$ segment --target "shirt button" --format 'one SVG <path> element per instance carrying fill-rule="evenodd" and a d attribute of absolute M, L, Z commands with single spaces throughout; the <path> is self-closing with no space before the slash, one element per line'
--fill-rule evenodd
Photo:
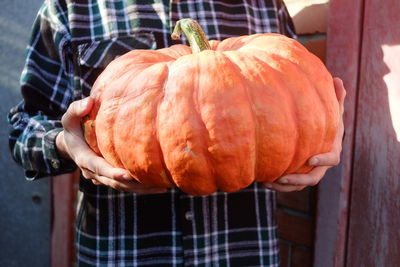
<path fill-rule="evenodd" d="M 185 214 L 185 219 L 189 221 L 192 221 L 194 217 L 193 212 L 189 211 L 188 210 Z"/>
<path fill-rule="evenodd" d="M 54 169 L 58 169 L 59 168 L 59 164 L 58 161 L 54 160 L 51 160 L 51 165 Z"/>

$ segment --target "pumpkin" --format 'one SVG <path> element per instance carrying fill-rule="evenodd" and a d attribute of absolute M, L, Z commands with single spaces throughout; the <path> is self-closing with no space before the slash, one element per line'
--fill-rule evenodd
<path fill-rule="evenodd" d="M 163 187 L 177 187 L 190 195 L 206 195 L 218 191 L 233 192 L 246 187 L 255 182 L 273 182 L 284 174 L 308 172 L 313 168 L 306 163 L 311 156 L 330 151 L 339 121 L 339 108 L 331 75 L 320 60 L 295 40 L 279 34 L 258 34 L 229 38 L 222 41 L 207 41 L 199 25 L 194 20 L 186 19 L 178 22 L 172 37 L 176 39 L 183 30 L 191 46 L 177 45 L 157 50 L 136 50 L 128 52 L 111 62 L 97 79 L 91 91 L 95 106 L 83 122 L 85 139 L 91 148 L 113 166 L 127 169 L 134 178 L 143 183 Z"/>

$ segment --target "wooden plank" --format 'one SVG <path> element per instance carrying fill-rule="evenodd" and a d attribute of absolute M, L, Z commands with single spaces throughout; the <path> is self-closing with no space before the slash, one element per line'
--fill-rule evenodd
<path fill-rule="evenodd" d="M 346 254 L 347 225 L 353 150 L 355 111 L 357 96 L 362 25 L 363 19 L 363 0 L 331 0 L 329 8 L 329 20 L 327 32 L 327 53 L 326 64 L 333 75 L 341 78 L 344 82 L 347 92 L 344 119 L 346 135 L 343 144 L 343 148 L 340 165 L 330 170 L 320 184 L 318 188 L 318 196 L 316 226 L 314 261 L 314 266 L 322 266 L 326 267 L 337 266 L 344 266 Z"/>
<path fill-rule="evenodd" d="M 51 267 L 67 267 L 74 266 L 75 258 L 75 247 L 74 243 L 75 229 L 75 218 L 76 211 L 75 207 L 76 202 L 77 190 L 78 173 L 71 173 L 53 177 L 52 182 L 53 204 L 52 210 L 53 210 L 52 230 L 51 241 Z"/>
<path fill-rule="evenodd" d="M 289 13 L 294 23 L 297 34 L 302 35 L 307 34 L 322 33 L 326 33 L 327 24 L 328 0 L 284 0 Z"/>
<path fill-rule="evenodd" d="M 357 116 L 357 126 L 355 145 L 353 182 L 351 196 L 351 214 L 349 224 L 349 236 L 347 266 L 400 266 L 400 260 L 400 162 L 400 133 L 396 132 L 400 117 L 400 78 L 400 4 L 398 0 L 365 0 L 365 14 L 361 66 L 361 70 Z"/>

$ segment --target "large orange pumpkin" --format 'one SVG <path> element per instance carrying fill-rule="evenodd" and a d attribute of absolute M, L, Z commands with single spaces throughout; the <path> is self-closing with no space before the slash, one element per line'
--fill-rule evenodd
<path fill-rule="evenodd" d="M 84 121 L 84 135 L 90 147 L 114 166 L 127 169 L 135 179 L 143 183 L 165 187 L 178 187 L 189 194 L 198 195 L 210 194 L 218 190 L 232 192 L 246 187 L 255 181 L 272 182 L 284 174 L 309 172 L 313 167 L 307 165 L 307 161 L 311 156 L 329 151 L 333 142 L 339 120 L 339 108 L 335 93 L 332 77 L 321 61 L 296 41 L 278 34 L 258 34 L 207 42 L 201 31 L 196 33 L 197 25 L 193 20 L 180 21 L 173 36 L 176 37 L 181 29 L 185 32 L 192 47 L 177 45 L 157 50 L 133 50 L 110 63 L 94 84 L 91 93 L 96 105 Z"/>

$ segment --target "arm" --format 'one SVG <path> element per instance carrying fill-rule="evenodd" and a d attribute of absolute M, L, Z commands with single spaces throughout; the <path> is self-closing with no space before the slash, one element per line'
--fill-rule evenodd
<path fill-rule="evenodd" d="M 115 189 L 138 193 L 156 193 L 166 191 L 162 189 L 140 184 L 131 177 L 126 170 L 111 167 L 103 158 L 99 157 L 88 147 L 84 141 L 80 124 L 81 118 L 89 112 L 93 103 L 90 98 L 74 101 L 74 91 L 73 87 L 74 73 L 70 46 L 71 40 L 67 26 L 62 23 L 67 21 L 66 11 L 57 9 L 64 5 L 48 6 L 50 2 L 46 2 L 41 9 L 34 24 L 31 40 L 28 49 L 26 64 L 21 79 L 21 90 L 23 97 L 23 101 L 10 111 L 8 118 L 12 127 L 9 139 L 10 149 L 15 160 L 24 167 L 27 179 L 32 180 L 47 176 L 53 176 L 70 172 L 79 167 L 85 178 L 90 179 L 96 184 L 101 184 L 109 186 Z"/>
<path fill-rule="evenodd" d="M 8 118 L 11 128 L 9 139 L 9 145 L 14 159 L 25 168 L 25 174 L 28 179 L 37 179 L 45 176 L 56 175 L 73 171 L 76 167 L 73 162 L 59 157 L 54 142 L 57 135 L 62 129 L 60 118 L 67 106 L 72 100 L 73 91 L 70 85 L 70 75 L 65 67 L 66 63 L 62 53 L 56 52 L 64 47 L 68 36 L 66 30 L 54 31 L 54 24 L 48 18 L 50 13 L 44 4 L 38 14 L 33 26 L 33 30 L 27 50 L 27 58 L 21 78 L 21 90 L 24 100 L 10 111 Z"/>

